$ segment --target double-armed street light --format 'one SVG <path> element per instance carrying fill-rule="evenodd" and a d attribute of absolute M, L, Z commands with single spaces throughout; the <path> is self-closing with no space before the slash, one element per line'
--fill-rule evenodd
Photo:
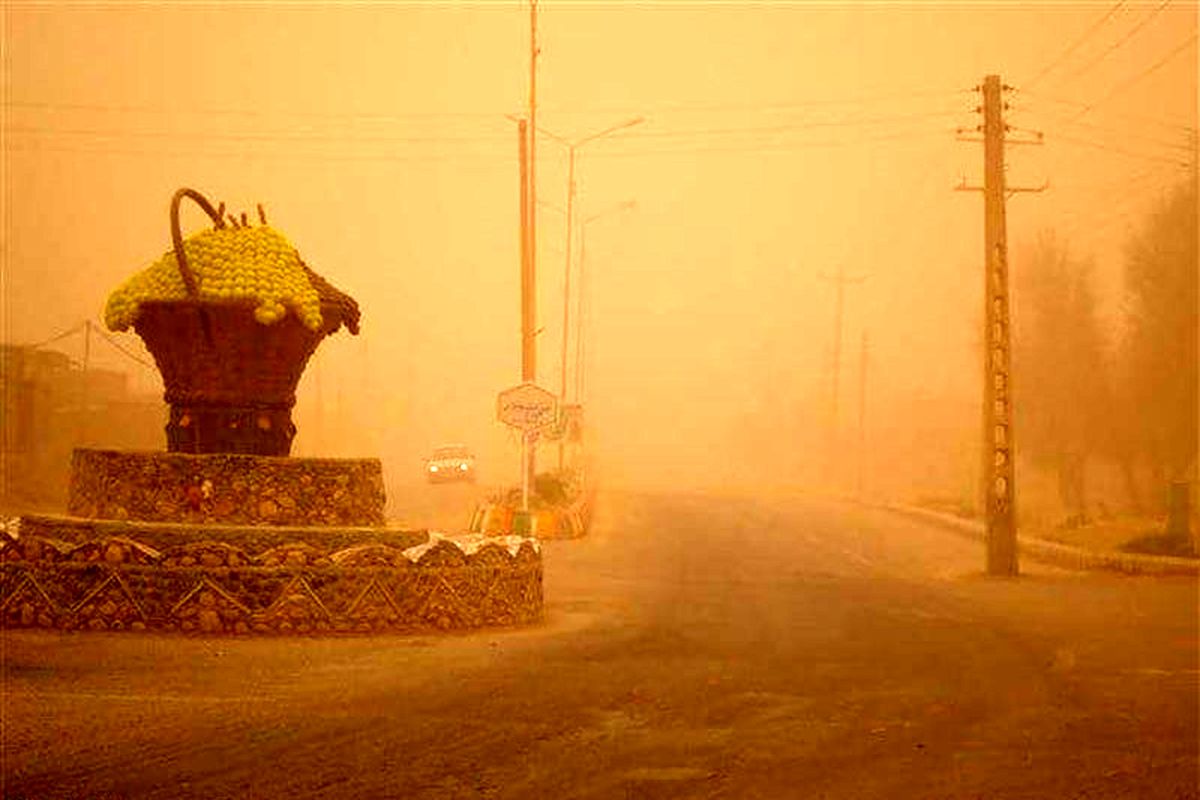
<path fill-rule="evenodd" d="M 582 403 L 583 393 L 584 359 L 584 311 L 588 288 L 586 282 L 587 232 L 590 224 L 619 212 L 636 210 L 637 204 L 635 200 L 627 200 L 583 218 L 580 225 L 579 291 L 579 306 L 576 318 L 576 352 L 575 359 L 576 367 L 574 396 L 577 403 Z"/>
<path fill-rule="evenodd" d="M 588 135 L 574 139 L 569 139 L 539 128 L 538 132 L 566 147 L 568 154 L 568 173 L 566 207 L 566 237 L 564 279 L 563 317 L 560 368 L 560 402 L 565 403 L 567 392 L 567 356 L 569 348 L 569 337 L 570 321 L 569 317 L 572 257 L 572 240 L 574 216 L 574 203 L 577 192 L 575 177 L 576 153 L 582 146 L 644 122 L 644 117 L 637 116 Z M 559 468 L 562 469 L 564 458 L 564 445 L 560 440 L 559 449 Z"/>

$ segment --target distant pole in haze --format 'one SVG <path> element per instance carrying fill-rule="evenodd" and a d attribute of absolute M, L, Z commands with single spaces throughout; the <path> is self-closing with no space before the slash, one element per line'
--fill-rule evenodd
<path fill-rule="evenodd" d="M 568 182 L 566 216 L 566 242 L 563 295 L 563 314 L 560 371 L 560 386 L 559 403 L 560 413 L 566 414 L 568 378 L 569 319 L 572 255 L 572 238 L 575 190 L 575 163 L 576 145 L 569 145 Z M 558 447 L 558 468 L 560 472 L 564 467 L 566 430 L 560 432 Z"/>
<path fill-rule="evenodd" d="M 568 174 L 566 208 L 566 241 L 564 255 L 564 284 L 562 333 L 560 367 L 560 408 L 565 409 L 567 402 L 568 378 L 568 361 L 570 318 L 570 298 L 573 246 L 574 205 L 577 192 L 575 176 L 576 152 L 582 145 L 629 127 L 639 124 L 645 120 L 639 116 L 578 139 L 570 141 L 547 131 L 542 132 L 566 146 L 568 150 Z M 565 457 L 565 441 L 560 439 L 558 449 L 558 469 L 563 469 Z"/>
<path fill-rule="evenodd" d="M 90 432 L 90 348 L 92 324 L 90 319 L 84 322 L 84 340 L 80 389 L 81 400 L 80 405 L 80 414 L 78 438 L 80 447 L 86 445 Z"/>
<path fill-rule="evenodd" d="M 585 356 L 584 339 L 585 309 L 591 309 L 587 300 L 589 293 L 588 274 L 586 269 L 587 261 L 587 231 L 590 224 L 611 214 L 636 208 L 636 200 L 627 200 L 602 211 L 583 218 L 580 224 L 580 239 L 578 277 L 579 286 L 577 294 L 578 298 L 575 326 L 576 334 L 575 344 L 576 350 L 575 361 L 576 365 L 575 380 L 575 402 L 582 405 L 584 394 L 584 372 Z"/>
<path fill-rule="evenodd" d="M 862 334 L 860 350 L 858 414 L 857 482 L 857 495 L 861 500 L 864 490 L 865 435 L 865 417 L 867 386 L 868 356 L 868 333 L 864 330 Z"/>
<path fill-rule="evenodd" d="M 830 415 L 828 456 L 832 461 L 836 456 L 838 440 L 840 379 L 844 301 L 844 293 L 846 284 L 857 284 L 865 281 L 866 275 L 850 276 L 845 275 L 845 267 L 844 263 L 838 267 L 838 273 L 833 276 L 822 274 L 820 278 L 835 283 L 836 289 L 833 358 Z"/>
<path fill-rule="evenodd" d="M 984 148 L 984 186 L 980 187 L 958 186 L 959 190 L 983 191 L 984 201 L 984 333 L 981 476 L 981 494 L 986 527 L 987 571 L 991 575 L 1012 576 L 1018 575 L 1017 529 L 1015 495 L 1015 445 L 1013 426 L 1011 367 L 1010 301 L 1006 233 L 1006 199 L 1012 193 L 1041 191 L 1046 188 L 1007 187 L 1005 177 L 1004 148 L 1006 142 L 1014 144 L 1041 144 L 1040 133 L 1036 141 L 1008 140 L 1003 115 L 1003 93 L 1012 89 L 1002 84 L 998 75 L 988 75 L 976 90 L 983 92 L 981 138 L 969 138 L 964 141 L 982 141 Z"/>

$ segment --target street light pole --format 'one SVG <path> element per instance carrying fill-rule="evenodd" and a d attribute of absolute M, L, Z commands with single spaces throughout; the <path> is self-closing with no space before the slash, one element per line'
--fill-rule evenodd
<path fill-rule="evenodd" d="M 560 404 L 565 405 L 567 397 L 568 375 L 567 357 L 569 346 L 570 314 L 569 315 L 572 258 L 572 239 L 574 215 L 574 202 L 576 194 L 575 172 L 576 152 L 582 145 L 643 122 L 645 118 L 638 116 L 573 141 L 544 130 L 540 132 L 566 146 L 568 153 L 568 171 L 566 221 L 566 246 L 565 251 L 563 315 L 560 368 Z M 558 469 L 563 470 L 565 458 L 565 440 L 560 438 L 558 448 Z"/>
<path fill-rule="evenodd" d="M 568 369 L 567 356 L 568 352 L 572 249 L 572 231 L 574 215 L 575 184 L 574 179 L 576 144 L 568 145 L 568 181 L 566 215 L 566 241 L 564 275 L 564 290 L 561 356 L 560 363 L 560 405 L 565 405 L 567 398 Z M 564 441 L 560 438 L 558 463 L 559 469 L 563 469 L 564 455 Z"/>
<path fill-rule="evenodd" d="M 593 222 L 617 212 L 631 210 L 636 207 L 636 201 L 628 200 L 584 218 L 580 226 L 580 245 L 578 303 L 578 311 L 576 317 L 576 369 L 575 398 L 577 403 L 582 403 L 584 379 L 584 312 L 588 286 L 586 282 L 586 246 L 588 226 Z"/>

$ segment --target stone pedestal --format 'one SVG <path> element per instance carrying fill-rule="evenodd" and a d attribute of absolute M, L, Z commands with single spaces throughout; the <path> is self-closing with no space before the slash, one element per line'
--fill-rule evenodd
<path fill-rule="evenodd" d="M 248 525 L 383 526 L 385 497 L 381 462 L 377 459 L 316 459 L 227 454 L 193 454 L 76 449 L 73 456 L 67 510 L 70 515 L 88 518 L 195 523 L 228 523 Z"/>
<path fill-rule="evenodd" d="M 146 631 L 223 635 L 441 631 L 525 624 L 542 618 L 542 556 L 536 540 L 518 537 L 450 536 L 385 527 L 382 470 L 379 460 L 303 459 L 251 456 L 77 450 L 73 458 L 68 515 L 29 515 L 6 524 L 0 534 L 0 626 L 67 630 Z"/>

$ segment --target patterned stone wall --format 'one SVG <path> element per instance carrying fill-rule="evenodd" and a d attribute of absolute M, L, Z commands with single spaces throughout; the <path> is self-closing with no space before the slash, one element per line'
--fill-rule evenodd
<path fill-rule="evenodd" d="M 368 541 L 387 545 L 403 550 L 426 542 L 430 536 L 426 530 L 409 530 L 387 527 L 363 527 L 259 526 L 224 524 L 175 524 L 171 523 L 85 519 L 77 517 L 32 514 L 20 517 L 20 533 L 22 537 L 33 537 L 73 544 L 113 537 L 133 539 L 157 550 L 166 550 L 175 546 L 206 541 L 230 542 L 249 553 L 255 554 L 286 544 L 301 543 L 329 551 L 341 550 Z"/>
<path fill-rule="evenodd" d="M 525 624 L 542 618 L 542 560 L 536 542 L 530 539 L 467 537 L 456 540 L 435 536 L 429 542 L 406 549 L 370 541 L 338 549 L 302 542 L 280 544 L 258 551 L 226 541 L 186 541 L 161 549 L 129 537 L 107 535 L 71 543 L 32 534 L 27 524 L 0 534 L 0 622 L 7 628 L 113 631 L 153 631 L 224 635 L 450 630 Z"/>
<path fill-rule="evenodd" d="M 315 459 L 223 454 L 195 455 L 176 453 L 76 449 L 73 454 L 67 513 L 75 517 L 199 524 L 204 523 L 298 526 L 383 526 L 385 497 L 381 462 L 377 459 Z"/>

